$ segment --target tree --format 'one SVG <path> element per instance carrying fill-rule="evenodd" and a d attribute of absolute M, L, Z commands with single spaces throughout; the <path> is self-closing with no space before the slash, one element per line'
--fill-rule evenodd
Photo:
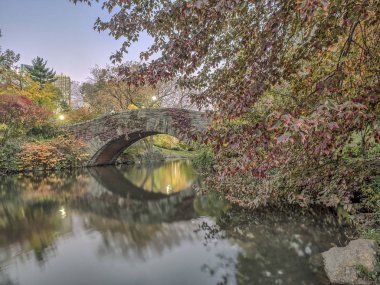
<path fill-rule="evenodd" d="M 55 71 L 46 67 L 47 63 L 43 58 L 38 57 L 32 60 L 32 66 L 26 68 L 30 75 L 33 80 L 40 83 L 42 85 L 56 81 L 55 75 L 56 75 Z"/>
<path fill-rule="evenodd" d="M 2 144 L 8 139 L 12 137 L 16 137 L 22 134 L 25 134 L 27 130 L 40 126 L 46 123 L 49 117 L 50 113 L 47 109 L 40 107 L 34 103 L 29 98 L 22 96 L 10 94 L 6 94 L 4 95 L 0 95 L 0 124 L 6 125 L 2 135 Z"/>
<path fill-rule="evenodd" d="M 88 103 L 91 107 L 99 113 L 108 113 L 113 110 L 117 112 L 129 109 L 130 108 L 135 108 L 150 107 L 150 104 L 153 103 L 152 97 L 154 96 L 154 89 L 150 87 L 138 86 L 134 86 L 125 81 L 123 76 L 118 74 L 118 70 L 114 67 L 101 68 L 97 66 L 91 70 L 91 79 L 83 84 L 81 90 L 84 97 L 84 101 Z M 133 66 L 134 63 L 127 63 L 128 66 Z"/>
<path fill-rule="evenodd" d="M 165 82 L 160 82 L 155 85 L 155 95 L 156 100 L 160 102 L 161 107 L 175 108 L 186 109 L 197 109 L 196 105 L 191 101 L 192 91 L 188 89 L 179 87 L 177 81 L 169 81 Z"/>
<path fill-rule="evenodd" d="M 40 106 L 46 107 L 51 110 L 56 110 L 58 101 L 60 96 L 60 90 L 48 82 L 43 85 L 36 81 L 32 80 L 29 73 L 24 71 L 18 72 L 13 70 L 9 70 L 9 71 L 5 73 L 8 77 L 4 77 L 4 82 L 0 82 L 0 97 L 3 94 L 13 94 L 27 97 Z"/>
<path fill-rule="evenodd" d="M 3 52 L 1 46 L 0 47 L 0 69 L 3 68 L 9 69 L 13 67 L 18 62 L 20 58 L 20 54 L 17 54 L 13 51 L 8 49 Z M 2 36 L 1 31 L 0 29 L 0 37 Z"/>
<path fill-rule="evenodd" d="M 0 87 L 1 89 L 13 84 L 14 84 L 16 75 L 15 66 L 15 65 L 18 61 L 20 57 L 20 55 L 15 53 L 14 51 L 8 49 L 4 51 L 2 51 L 1 45 L 0 47 Z M 1 29 L 0 32 L 0 37 L 2 36 L 1 33 Z"/>
<path fill-rule="evenodd" d="M 14 51 L 8 49 L 3 52 L 2 51 L 0 46 L 0 66 L 7 68 L 12 68 L 16 62 L 17 63 L 19 61 L 20 55 L 15 53 Z"/>
<path fill-rule="evenodd" d="M 0 96 L 7 94 L 12 94 L 26 97 L 39 105 L 52 109 L 56 109 L 56 103 L 58 99 L 60 91 L 47 80 L 43 85 L 41 82 L 32 80 L 32 75 L 24 71 L 19 71 L 15 65 L 21 56 L 13 51 L 9 50 L 2 52 L 0 46 Z M 37 58 L 40 63 L 42 62 L 44 72 L 47 74 L 43 75 L 49 77 L 52 75 L 52 71 L 45 68 L 46 62 L 44 64 L 42 59 Z M 7 97 L 0 98 L 0 100 L 6 99 Z M 1 30 L 0 32 L 0 38 L 1 36 Z"/>
<path fill-rule="evenodd" d="M 41 85 L 41 81 L 33 81 L 30 72 L 20 71 L 15 65 L 20 58 L 20 55 L 11 50 L 6 50 L 5 52 L 1 52 L 1 46 L 0 49 L 0 101 L 9 102 L 9 94 L 13 94 L 13 96 L 19 96 L 17 100 L 22 101 L 20 98 L 27 97 L 40 106 L 48 107 L 50 109 L 55 109 L 57 100 L 58 100 L 59 90 L 52 85 L 49 81 L 43 80 L 45 83 Z M 43 70 L 44 76 L 46 78 L 50 78 L 52 74 L 52 71 L 45 68 L 46 62 L 44 63 L 42 59 L 38 58 L 32 62 L 36 62 L 38 67 L 42 63 L 42 68 L 39 67 L 36 69 Z M 1 30 L 0 32 L 0 38 L 1 36 Z"/>
<path fill-rule="evenodd" d="M 380 97 L 380 46 L 379 42 L 380 0 L 358 1 L 354 0 L 316 1 L 303 0 L 243 1 L 236 0 L 214 1 L 199 0 L 183 1 L 151 1 L 143 0 L 127 1 L 107 0 L 102 6 L 112 14 L 109 21 L 96 20 L 95 27 L 98 31 L 108 31 L 113 37 L 126 39 L 119 50 L 111 58 L 114 63 L 121 62 L 130 45 L 138 40 L 143 31 L 153 38 L 154 43 L 140 55 L 142 62 L 138 67 L 120 66 L 119 71 L 131 85 L 139 86 L 148 84 L 152 85 L 178 79 L 180 86 L 193 90 L 192 100 L 199 107 L 212 106 L 214 125 L 204 137 L 204 142 L 212 146 L 218 161 L 217 169 L 220 179 L 247 173 L 258 179 L 259 183 L 238 187 L 240 191 L 229 191 L 226 196 L 247 206 L 253 207 L 266 202 L 267 197 L 278 197 L 286 192 L 288 200 L 306 204 L 315 201 L 331 206 L 350 205 L 354 193 L 360 191 L 360 175 L 356 175 L 359 168 L 349 167 L 341 154 L 345 146 L 357 133 L 363 136 L 363 142 L 379 142 L 378 120 Z M 273 173 L 278 173 L 276 183 L 268 182 Z M 245 199 L 251 194 L 254 198 L 258 193 L 266 199 Z M 70 0 L 75 3 L 80 2 L 91 3 L 91 0 Z"/>
<path fill-rule="evenodd" d="M 153 86 L 137 86 L 130 84 L 123 74 L 119 74 L 119 68 L 107 66 L 105 69 L 97 66 L 91 70 L 91 76 L 90 80 L 84 83 L 81 88 L 81 93 L 83 93 L 84 99 L 92 108 L 100 113 L 106 113 L 112 110 L 117 111 L 122 111 L 131 108 L 151 108 L 164 107 L 183 108 L 190 109 L 196 107 L 190 101 L 190 91 L 184 88 L 180 88 L 176 81 L 159 82 Z M 137 63 L 129 62 L 122 66 L 137 67 Z"/>

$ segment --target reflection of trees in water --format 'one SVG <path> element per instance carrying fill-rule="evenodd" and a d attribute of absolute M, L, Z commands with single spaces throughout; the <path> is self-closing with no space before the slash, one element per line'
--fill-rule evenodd
<path fill-rule="evenodd" d="M 17 253 L 21 253 L 17 258 L 28 261 L 34 253 L 35 260 L 44 262 L 54 250 L 54 245 L 58 236 L 71 231 L 70 218 L 62 219 L 59 205 L 65 205 L 69 208 L 76 209 L 76 214 L 83 218 L 85 228 L 97 229 L 103 239 L 98 249 L 99 256 L 112 255 L 119 255 L 132 260 L 147 260 L 150 256 L 159 255 L 178 247 L 184 242 L 195 243 L 204 242 L 207 248 L 222 240 L 227 246 L 235 246 L 240 253 L 237 257 L 226 254 L 219 254 L 215 262 L 205 265 L 202 269 L 212 275 L 223 276 L 221 283 L 236 282 L 243 284 L 315 284 L 316 282 L 309 264 L 309 256 L 327 249 L 333 244 L 342 245 L 346 242 L 345 235 L 338 230 L 338 224 L 332 216 L 293 211 L 293 214 L 275 209 L 249 214 L 236 212 L 216 194 L 194 197 L 194 193 L 185 191 L 153 200 L 132 200 L 129 195 L 121 196 L 103 187 L 84 170 L 67 173 L 56 173 L 41 176 L 23 175 L 9 178 L 0 177 L 0 194 L 2 198 L 0 205 L 0 265 L 14 258 Z M 198 216 L 215 216 L 217 226 L 212 220 L 198 219 L 194 225 L 188 221 Z M 0 272 L 0 284 L 12 284 L 4 272 Z M 153 173 L 155 182 L 159 181 L 160 172 L 147 171 L 148 178 Z M 190 173 L 184 182 L 179 180 L 177 187 L 184 185 L 194 177 Z M 169 178 L 164 178 L 161 184 L 165 185 Z M 235 276 L 231 275 L 231 271 L 236 271 Z M 139 175 L 138 167 L 134 175 Z M 165 171 L 171 171 L 169 166 Z"/>
<path fill-rule="evenodd" d="M 105 188 L 108 193 L 119 197 L 126 198 L 133 200 L 143 200 L 141 201 L 150 200 L 157 200 L 162 199 L 167 197 L 169 195 L 161 193 L 146 191 L 143 189 L 138 187 L 126 178 L 124 176 L 120 170 L 115 167 L 98 167 L 92 168 L 89 171 L 96 181 Z"/>
<path fill-rule="evenodd" d="M 193 207 L 196 212 L 199 216 L 209 216 L 214 217 L 218 219 L 224 214 L 231 210 L 231 204 L 227 203 L 225 199 L 221 195 L 215 191 L 211 191 L 206 194 L 202 195 L 196 195 L 194 201 Z"/>
<path fill-rule="evenodd" d="M 160 224 L 130 224 L 121 222 L 117 220 L 103 218 L 95 215 L 90 215 L 84 220 L 85 227 L 97 230 L 102 235 L 102 242 L 99 247 L 98 252 L 99 256 L 114 255 L 121 255 L 127 259 L 132 260 L 138 260 L 143 261 L 152 256 L 160 256 L 165 251 L 169 251 L 174 248 L 179 246 L 184 242 L 192 243 L 197 242 L 203 238 L 195 232 L 197 225 L 189 222 L 162 223 Z"/>
<path fill-rule="evenodd" d="M 42 172 L 37 175 L 34 173 L 21 173 L 16 175 L 0 176 L 0 191 L 1 197 L 5 200 L 13 202 L 19 200 L 44 200 L 48 199 L 55 200 L 60 200 L 64 201 L 67 198 L 72 198 L 87 193 L 89 181 L 92 179 L 89 175 L 86 170 L 80 169 L 70 171 L 46 173 Z"/>
<path fill-rule="evenodd" d="M 178 196 L 169 197 L 159 201 L 144 202 L 130 201 L 126 198 L 119 197 L 108 191 L 98 191 L 97 196 L 93 196 L 91 190 L 96 183 L 86 170 L 34 175 L 30 174 L 23 174 L 6 177 L 0 177 L 0 193 L 4 198 L 0 205 L 0 249 L 4 260 L 10 260 L 16 250 L 25 253 L 19 258 L 28 257 L 28 253 L 33 252 L 37 260 L 43 261 L 48 251 L 54 249 L 54 241 L 67 226 L 60 215 L 59 208 L 62 203 L 77 209 L 96 213 L 106 218 L 113 218 L 124 222 L 129 221 L 133 223 L 147 223 L 188 219 L 194 217 L 194 212 L 192 208 L 193 192 L 185 192 Z"/>
<path fill-rule="evenodd" d="M 185 191 L 159 200 L 145 201 L 130 200 L 128 194 L 125 198 L 107 189 L 101 190 L 102 186 L 85 170 L 37 175 L 25 174 L 13 176 L 5 181 L 0 179 L 0 195 L 5 198 L 0 203 L 0 265 L 4 265 L 16 259 L 22 262 L 29 262 L 34 258 L 41 266 L 55 251 L 56 239 L 68 232 L 72 232 L 71 215 L 68 209 L 68 217 L 63 218 L 62 204 L 66 209 L 75 208 L 80 217 L 90 216 L 84 225 L 96 228 L 102 236 L 103 241 L 99 249 L 99 255 L 114 254 L 120 253 L 127 258 L 144 260 L 147 256 L 161 254 L 165 249 L 170 250 L 185 241 L 192 242 L 199 239 L 187 222 L 178 222 L 171 224 L 162 224 L 168 222 L 192 219 L 195 215 L 192 205 L 194 195 L 193 191 Z M 12 284 L 12 280 L 7 277 L 5 272 L 0 272 L 0 284 Z M 96 185 L 100 190 L 94 192 L 92 187 Z M 194 179 L 191 175 L 185 179 Z M 184 171 L 179 167 L 180 172 Z"/>
<path fill-rule="evenodd" d="M 0 264 L 7 262 L 14 258 L 22 261 L 32 258 L 32 253 L 37 261 L 42 264 L 46 261 L 48 255 L 54 252 L 56 239 L 63 234 L 71 231 L 70 219 L 63 219 L 60 209 L 62 203 L 70 199 L 73 200 L 84 195 L 89 178 L 83 170 L 65 172 L 41 173 L 38 175 L 31 173 L 22 173 L 17 175 L 3 176 L 0 177 L 0 193 L 2 197 L 0 204 Z"/>
<path fill-rule="evenodd" d="M 86 196 L 71 202 L 73 208 L 85 213 L 93 213 L 104 218 L 115 219 L 127 223 L 138 224 L 136 223 L 147 224 L 178 221 L 181 220 L 187 220 L 196 217 L 193 207 L 194 192 L 190 190 L 191 191 L 183 191 L 175 195 L 169 196 L 159 200 L 144 201 L 134 200 L 117 196 L 112 194 L 104 193 L 98 197 Z"/>
<path fill-rule="evenodd" d="M 25 204 L 14 204 L 7 202 L 0 203 L 0 255 L 5 257 L 0 260 L 0 264 L 17 256 L 18 260 L 25 260 L 30 258 L 30 253 L 34 253 L 34 257 L 38 262 L 43 263 L 50 252 L 54 251 L 56 238 L 63 233 L 70 230 L 70 225 L 69 220 L 63 220 L 57 203 L 49 200 L 43 201 L 32 202 Z"/>
<path fill-rule="evenodd" d="M 213 235 L 217 235 L 218 230 L 223 232 L 229 241 L 239 246 L 240 252 L 237 259 L 231 264 L 231 259 L 220 256 L 219 268 L 236 266 L 236 277 L 238 284 L 303 284 L 311 285 L 320 283 L 310 262 L 311 256 L 326 250 L 336 244 L 342 247 L 347 241 L 346 234 L 333 216 L 295 210 L 284 212 L 278 209 L 273 209 L 251 214 L 233 211 L 223 215 L 218 220 L 218 227 L 210 227 L 209 232 Z M 218 268 L 208 268 L 212 272 L 218 270 Z"/>
<path fill-rule="evenodd" d="M 9 276 L 5 271 L 1 271 L 1 267 L 0 270 L 0 284 L 3 285 L 16 285 L 20 283 L 17 282 L 12 280 Z"/>
<path fill-rule="evenodd" d="M 155 192 L 159 192 L 167 194 L 178 192 L 191 187 L 197 177 L 190 160 L 174 160 L 172 161 L 167 161 L 163 163 L 153 163 L 145 165 L 135 165 L 122 167 L 121 170 L 124 174 L 125 177 L 138 187 L 145 190 Z"/>
<path fill-rule="evenodd" d="M 141 166 L 142 165 L 123 166 L 119 169 L 115 167 L 96 167 L 89 169 L 89 172 L 99 184 L 104 187 L 105 192 L 113 193 L 118 196 L 126 197 L 132 200 L 156 200 L 163 199 L 172 194 L 177 194 L 181 191 L 185 191 L 191 188 L 194 183 L 198 183 L 197 176 L 193 170 L 191 165 L 191 161 L 186 160 L 163 162 Z"/>
<path fill-rule="evenodd" d="M 128 169 L 119 170 L 114 167 L 107 167 L 105 172 L 100 168 L 93 168 L 89 170 L 83 169 L 78 169 L 70 171 L 34 174 L 30 173 L 8 176 L 0 176 L 0 196 L 5 200 L 27 200 L 50 199 L 58 201 L 65 201 L 86 198 L 87 195 L 92 195 L 98 197 L 106 193 L 113 193 L 117 196 L 127 197 L 133 199 L 135 195 L 130 195 L 131 190 L 135 191 L 141 200 L 158 199 L 166 197 L 158 193 L 151 197 L 144 194 L 144 189 L 137 187 L 128 188 L 133 183 L 125 178 L 130 170 L 134 179 L 146 179 L 136 176 L 145 174 L 140 172 L 142 166 L 128 166 Z M 167 185 L 168 177 L 172 177 L 173 184 L 170 184 L 170 189 L 175 186 L 174 192 L 181 190 L 189 189 L 196 177 L 194 171 L 192 170 L 190 161 L 183 160 L 181 161 L 173 161 L 162 163 L 146 170 L 145 173 L 148 178 L 154 174 L 155 178 L 159 185 Z M 89 171 L 95 169 L 100 171 Z"/>

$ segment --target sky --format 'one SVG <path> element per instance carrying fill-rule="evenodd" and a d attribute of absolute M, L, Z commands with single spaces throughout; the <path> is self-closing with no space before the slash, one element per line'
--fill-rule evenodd
<path fill-rule="evenodd" d="M 109 57 L 121 46 L 122 40 L 117 41 L 105 32 L 100 33 L 92 29 L 97 16 L 106 19 L 110 17 L 108 13 L 102 10 L 100 4 L 95 4 L 90 7 L 80 3 L 75 5 L 67 0 L 0 0 L 0 27 L 2 35 L 0 42 L 2 49 L 10 49 L 20 54 L 21 58 L 18 64 L 31 64 L 32 59 L 39 56 L 48 61 L 47 67 L 54 69 L 58 74 L 62 73 L 71 77 L 72 80 L 85 81 L 90 76 L 90 69 L 97 65 L 102 67 L 111 63 Z M 133 45 L 124 59 L 139 61 L 139 52 L 145 49 L 152 42 L 148 36 L 142 36 L 139 42 Z"/>

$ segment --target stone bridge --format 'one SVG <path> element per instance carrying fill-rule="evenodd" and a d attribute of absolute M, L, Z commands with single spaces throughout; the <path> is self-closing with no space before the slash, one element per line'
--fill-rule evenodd
<path fill-rule="evenodd" d="M 92 166 L 114 164 L 119 156 L 124 150 L 137 141 L 145 137 L 158 134 L 167 134 L 178 138 L 187 143 L 196 138 L 199 133 L 207 128 L 209 121 L 206 117 L 206 113 L 188 110 L 171 108 L 165 108 L 163 109 L 149 109 L 131 110 L 119 113 L 106 115 L 93 120 L 65 127 L 66 131 L 85 142 L 87 146 L 87 154 L 89 158 L 87 165 Z"/>

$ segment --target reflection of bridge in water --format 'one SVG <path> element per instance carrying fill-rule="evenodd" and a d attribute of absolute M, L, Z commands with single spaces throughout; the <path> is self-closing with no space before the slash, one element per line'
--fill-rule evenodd
<path fill-rule="evenodd" d="M 167 198 L 168 195 L 161 193 L 147 191 L 144 189 L 137 186 L 125 177 L 122 172 L 115 167 L 95 167 L 90 169 L 90 173 L 97 181 L 97 182 L 113 193 L 121 197 L 126 198 L 133 200 L 157 200 Z"/>
<path fill-rule="evenodd" d="M 192 188 L 190 187 L 179 192 L 174 192 L 167 194 L 156 192 L 151 192 L 139 187 L 126 178 L 120 170 L 115 167 L 95 167 L 88 170 L 93 177 L 107 192 L 103 193 L 99 199 L 86 199 L 82 200 L 81 209 L 87 209 L 96 214 L 109 218 L 115 218 L 128 223 L 155 223 L 179 221 L 195 217 L 196 215 L 193 206 L 193 202 L 195 194 Z"/>

